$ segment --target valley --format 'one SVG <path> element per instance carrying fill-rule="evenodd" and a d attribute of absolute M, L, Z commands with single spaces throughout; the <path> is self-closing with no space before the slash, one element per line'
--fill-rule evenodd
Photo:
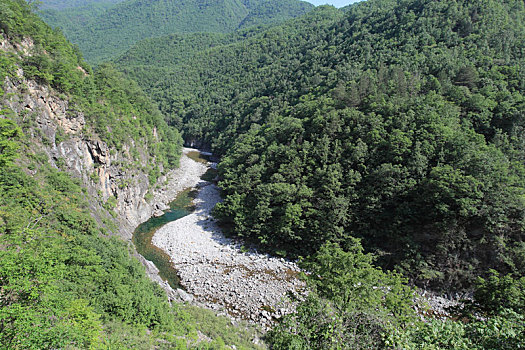
<path fill-rule="evenodd" d="M 3 0 L 0 4 L 0 349 L 294 349 L 517 349 L 525 347 L 525 203 L 525 4 L 520 0 L 367 0 L 340 9 L 330 6 L 315 7 L 297 0 L 151 0 L 46 0 L 39 10 L 37 1 Z"/>

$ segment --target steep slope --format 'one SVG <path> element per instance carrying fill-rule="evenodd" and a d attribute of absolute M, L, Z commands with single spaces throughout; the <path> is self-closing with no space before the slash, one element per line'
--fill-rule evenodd
<path fill-rule="evenodd" d="M 43 11 L 41 15 L 50 25 L 60 27 L 72 42 L 78 44 L 85 56 L 89 61 L 97 63 L 112 57 L 126 50 L 140 40 L 174 33 L 191 32 L 230 32 L 236 30 L 239 26 L 268 24 L 282 21 L 302 15 L 312 9 L 313 5 L 297 0 L 278 1 L 272 0 L 244 1 L 236 0 L 222 0 L 218 1 L 202 0 L 181 1 L 173 0 L 156 0 L 152 1 L 134 0 L 127 0 L 109 8 L 104 4 L 92 4 L 86 7 L 73 8 L 62 11 Z"/>
<path fill-rule="evenodd" d="M 305 1 L 287 0 L 274 1 L 242 0 L 243 4 L 249 9 L 249 13 L 241 22 L 238 26 L 240 28 L 246 28 L 252 26 L 278 23 L 283 22 L 291 18 L 297 17 L 308 12 L 313 8 L 311 4 Z"/>
<path fill-rule="evenodd" d="M 204 346 L 196 337 L 198 326 L 194 318 L 179 305 L 169 303 L 165 292 L 148 278 L 129 241 L 132 229 L 150 216 L 157 206 L 171 200 L 162 193 L 166 172 L 178 164 L 181 142 L 178 131 L 167 126 L 157 108 L 136 85 L 109 66 L 101 67 L 95 72 L 85 64 L 72 45 L 33 14 L 24 0 L 5 0 L 0 11 L 0 120 L 0 349 L 113 348 L 151 349 L 160 346 L 183 349 Z M 216 317 L 201 310 L 189 310 L 218 326 Z M 241 345 L 234 329 L 231 344 Z M 220 319 L 221 330 L 231 330 L 226 322 Z"/>
<path fill-rule="evenodd" d="M 344 247 L 352 236 L 362 238 L 366 248 L 378 252 L 383 266 L 400 268 L 415 281 L 443 289 L 467 289 L 477 276 L 491 268 L 523 275 L 523 227 L 525 216 L 523 162 L 524 70 L 524 7 L 522 1 L 369 1 L 351 6 L 345 14 L 332 8 L 319 8 L 302 18 L 271 29 L 251 32 L 243 40 L 210 46 L 186 61 L 182 53 L 176 62 L 163 61 L 162 75 L 148 69 L 146 59 L 135 65 L 130 59 L 120 68 L 130 76 L 138 79 L 173 121 L 181 117 L 187 142 L 200 142 L 225 155 L 220 166 L 225 201 L 215 211 L 236 234 L 253 239 L 279 251 L 288 246 L 287 254 L 302 255 L 315 251 L 326 241 L 337 241 Z M 169 53 L 151 50 L 151 64 Z"/>
<path fill-rule="evenodd" d="M 245 113 L 247 102 L 256 96 L 270 94 L 270 90 L 288 94 L 293 94 L 297 92 L 295 87 L 313 79 L 315 74 L 309 75 L 301 73 L 295 74 L 307 52 L 324 44 L 325 30 L 342 18 L 343 14 L 333 7 L 321 7 L 300 18 L 267 30 L 254 28 L 239 31 L 235 33 L 202 37 L 196 33 L 178 37 L 173 40 L 164 37 L 142 42 L 115 60 L 115 64 L 130 77 L 139 82 L 143 88 L 151 94 L 170 121 L 177 122 L 182 116 L 185 132 L 186 141 L 190 143 L 198 141 L 208 146 L 213 145 L 215 150 L 220 153 L 227 149 L 226 144 L 233 142 L 239 133 L 247 130 L 245 126 L 253 122 L 261 122 L 256 115 L 238 117 L 234 123 L 222 122 L 222 114 L 237 113 L 241 115 Z M 239 108 L 234 111 L 234 106 Z"/>
<path fill-rule="evenodd" d="M 102 206 L 117 216 L 124 196 L 118 199 L 112 196 L 126 193 L 124 189 L 117 191 L 108 175 L 113 170 L 119 170 L 123 179 L 136 177 L 140 183 L 145 175 L 140 171 L 126 171 L 120 167 L 110 167 L 110 161 L 129 161 L 123 153 L 110 153 L 107 143 L 117 139 L 105 137 L 105 142 L 94 132 L 98 124 L 88 100 L 99 100 L 100 107 L 96 113 L 102 117 L 111 113 L 119 114 L 122 120 L 128 120 L 127 107 L 142 115 L 148 112 L 124 99 L 119 105 L 108 102 L 115 95 L 126 92 L 115 85 L 112 92 L 104 91 L 100 80 L 108 72 L 98 72 L 98 77 L 76 56 L 72 46 L 28 12 L 25 2 L 9 1 L 3 3 L 10 11 L 2 12 L 2 35 L 0 57 L 2 64 L 1 132 L 0 227 L 0 267 L 0 316 L 2 327 L 0 342 L 4 348 L 37 348 L 88 347 L 100 345 L 110 337 L 119 343 L 118 337 L 106 328 L 112 318 L 120 331 L 126 329 L 125 323 L 139 327 L 159 327 L 165 331 L 172 330 L 175 317 L 160 289 L 146 278 L 143 267 L 132 256 L 129 248 L 122 240 L 105 238 L 110 229 L 117 232 L 116 222 Z M 164 125 L 161 119 L 150 121 L 142 117 L 138 120 L 147 128 Z M 128 151 L 148 151 L 148 145 L 140 148 L 128 147 Z M 153 156 L 145 155 L 145 161 L 155 160 Z M 65 169 L 75 174 L 74 180 Z M 126 148 L 132 139 L 125 139 Z M 85 101 L 77 99 L 81 93 Z M 140 304 L 142 308 L 128 308 Z M 120 76 L 114 71 L 112 77 Z"/>
<path fill-rule="evenodd" d="M 170 122 L 183 124 L 186 141 L 207 144 L 224 157 L 219 165 L 224 201 L 215 208 L 215 214 L 234 235 L 257 242 L 278 254 L 308 256 L 303 266 L 311 272 L 307 279 L 314 291 L 293 315 L 286 316 L 268 337 L 273 348 L 340 349 L 402 348 L 407 349 L 499 349 L 525 346 L 525 268 L 524 262 L 525 182 L 523 125 L 525 114 L 524 6 L 522 1 L 434 1 L 428 0 L 368 1 L 340 11 L 323 7 L 283 26 L 246 32 L 246 37 L 230 36 L 207 38 L 194 46 L 182 40 L 169 42 L 158 51 L 146 43 L 148 56 L 138 47 L 123 58 L 121 69 L 139 80 L 169 116 Z M 459 290 L 473 291 L 473 298 L 455 310 L 429 310 L 421 305 L 415 318 L 412 302 L 413 296 L 397 273 L 385 273 L 374 266 L 374 260 L 384 268 L 394 268 L 421 286 L 453 294 Z M 170 61 L 170 45 L 179 51 Z M 364 254 L 359 237 L 365 249 L 376 254 Z M 159 60 L 161 68 L 150 69 Z"/>

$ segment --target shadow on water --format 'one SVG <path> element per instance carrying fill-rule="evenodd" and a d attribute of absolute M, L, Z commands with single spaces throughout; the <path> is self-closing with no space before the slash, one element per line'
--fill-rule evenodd
<path fill-rule="evenodd" d="M 152 238 L 157 229 L 168 223 L 176 220 L 190 214 L 194 209 L 193 201 L 196 197 L 197 191 L 193 189 L 187 189 L 179 194 L 174 201 L 170 203 L 170 209 L 166 211 L 161 217 L 153 217 L 137 227 L 133 235 L 133 242 L 138 252 L 146 259 L 153 262 L 159 270 L 159 274 L 161 278 L 169 283 L 172 288 L 181 288 L 179 281 L 177 270 L 173 268 L 170 257 L 161 249 L 152 244 Z"/>
<path fill-rule="evenodd" d="M 190 159 L 200 163 L 207 164 L 209 160 L 210 162 L 210 157 L 202 154 L 201 152 L 197 151 L 191 151 L 186 154 Z"/>
<path fill-rule="evenodd" d="M 201 176 L 201 180 L 209 182 L 214 182 L 216 178 L 218 173 L 217 170 L 210 168 Z"/>

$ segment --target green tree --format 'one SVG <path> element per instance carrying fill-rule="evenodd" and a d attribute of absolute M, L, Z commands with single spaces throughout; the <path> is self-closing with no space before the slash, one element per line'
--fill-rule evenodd
<path fill-rule="evenodd" d="M 347 252 L 334 243 L 328 243 L 322 246 L 317 253 L 305 260 L 301 265 L 307 270 L 307 282 L 314 290 L 300 305 L 295 313 L 285 316 L 268 337 L 273 347 L 285 349 L 354 349 L 383 348 L 384 344 L 384 336 L 394 329 L 403 329 L 411 326 L 416 319 L 412 304 L 414 291 L 405 284 L 406 280 L 396 273 L 384 272 L 373 265 L 374 257 L 370 254 L 365 254 L 359 240 L 353 239 Z"/>

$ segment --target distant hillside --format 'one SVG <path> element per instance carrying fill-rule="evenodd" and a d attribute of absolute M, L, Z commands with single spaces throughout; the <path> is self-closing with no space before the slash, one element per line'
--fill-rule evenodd
<path fill-rule="evenodd" d="M 246 28 L 251 26 L 276 23 L 281 22 L 305 13 L 313 8 L 311 4 L 303 1 L 291 0 L 268 1 L 252 0 L 242 0 L 243 4 L 249 9 L 249 13 L 242 21 L 239 25 L 239 28 Z"/>
<path fill-rule="evenodd" d="M 108 1 L 88 1 L 84 6 L 59 10 L 44 10 L 40 14 L 49 25 L 60 27 L 71 41 L 79 46 L 87 60 L 96 63 L 101 62 L 122 53 L 140 40 L 174 33 L 193 32 L 208 32 L 221 33 L 230 32 L 242 27 L 275 23 L 303 15 L 315 7 L 305 1 L 291 0 L 191 0 L 187 1 L 167 0 L 128 0 L 117 4 L 112 4 Z"/>
<path fill-rule="evenodd" d="M 116 4 L 125 0 L 41 0 L 40 9 L 52 9 L 59 10 L 69 8 L 73 8 L 87 6 L 95 4 Z"/>

